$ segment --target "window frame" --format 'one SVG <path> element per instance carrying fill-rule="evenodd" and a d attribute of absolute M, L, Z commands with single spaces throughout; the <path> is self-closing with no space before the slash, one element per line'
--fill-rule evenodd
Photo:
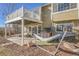
<path fill-rule="evenodd" d="M 59 3 L 54 3 L 53 6 L 53 13 L 58 12 L 64 11 L 72 9 L 77 8 L 77 3 Z M 72 4 L 73 4 L 73 8 L 72 5 Z M 75 4 L 75 8 L 74 6 Z"/>
<path fill-rule="evenodd" d="M 57 24 L 56 27 L 56 32 L 63 32 L 66 28 L 68 32 L 72 32 L 73 24 L 71 23 L 65 23 L 63 24 Z M 62 30 L 58 31 L 57 28 L 59 26 L 61 26 Z M 68 29 L 68 25 L 69 26 L 71 26 L 71 29 Z M 69 27 L 69 28 L 70 28 L 70 27 Z"/>

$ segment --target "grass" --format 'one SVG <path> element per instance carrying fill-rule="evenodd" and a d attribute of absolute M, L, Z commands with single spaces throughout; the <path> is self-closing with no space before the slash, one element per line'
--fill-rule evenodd
<path fill-rule="evenodd" d="M 51 41 L 53 42 L 49 42 L 37 40 L 33 42 L 38 45 L 55 45 L 59 42 Z"/>
<path fill-rule="evenodd" d="M 0 36 L 4 36 L 4 31 L 1 31 L 0 29 Z"/>
<path fill-rule="evenodd" d="M 9 56 L 14 55 L 14 52 L 10 49 L 0 46 L 0 56 Z"/>

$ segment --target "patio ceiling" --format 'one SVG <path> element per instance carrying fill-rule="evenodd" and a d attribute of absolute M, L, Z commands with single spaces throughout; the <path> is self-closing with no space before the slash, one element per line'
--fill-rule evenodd
<path fill-rule="evenodd" d="M 24 25 L 35 24 L 41 24 L 43 22 L 39 20 L 30 19 L 26 18 L 28 19 L 24 18 L 19 18 L 21 17 L 17 18 L 10 20 L 9 20 L 4 23 L 11 24 L 21 24 L 21 20 L 24 19 Z"/>

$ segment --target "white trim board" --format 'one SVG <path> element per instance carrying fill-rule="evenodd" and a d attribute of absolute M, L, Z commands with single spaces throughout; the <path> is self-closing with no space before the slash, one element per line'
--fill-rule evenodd
<path fill-rule="evenodd" d="M 78 10 L 78 8 L 72 8 L 74 9 L 70 9 L 62 11 L 56 12 L 52 12 L 53 16 L 55 14 L 67 12 L 74 10 Z"/>
<path fill-rule="evenodd" d="M 41 23 L 43 22 L 41 20 L 33 19 L 25 17 L 23 19 L 30 21 Z"/>
<path fill-rule="evenodd" d="M 25 19 L 26 20 L 35 22 L 42 23 L 42 21 L 41 20 L 37 20 L 26 18 L 18 17 L 10 20 L 8 20 L 4 23 L 7 24 L 13 22 L 15 22 L 19 20 Z"/>
<path fill-rule="evenodd" d="M 4 23 L 7 23 L 5 24 L 17 21 L 23 19 L 20 17 L 16 17 L 16 18 L 9 20 L 8 20 Z"/>

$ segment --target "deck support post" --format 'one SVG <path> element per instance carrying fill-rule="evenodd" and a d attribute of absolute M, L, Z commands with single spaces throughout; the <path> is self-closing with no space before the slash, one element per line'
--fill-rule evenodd
<path fill-rule="evenodd" d="M 42 29 L 43 29 L 41 24 L 41 32 L 40 33 L 42 38 Z"/>
<path fill-rule="evenodd" d="M 21 42 L 21 46 L 23 46 L 24 42 L 24 19 L 21 20 L 21 26 L 22 24 L 21 29 L 21 33 L 22 37 Z"/>
<path fill-rule="evenodd" d="M 38 24 L 37 26 L 37 36 L 38 34 Z"/>
<path fill-rule="evenodd" d="M 7 30 L 6 27 L 7 29 L 7 24 L 5 24 L 5 39 L 7 39 Z"/>
<path fill-rule="evenodd" d="M 31 26 L 31 36 L 33 32 L 32 31 L 33 31 L 33 27 Z"/>
<path fill-rule="evenodd" d="M 9 25 L 9 38 L 11 36 L 11 32 L 10 31 L 11 31 L 10 26 L 10 24 L 7 25 Z"/>

